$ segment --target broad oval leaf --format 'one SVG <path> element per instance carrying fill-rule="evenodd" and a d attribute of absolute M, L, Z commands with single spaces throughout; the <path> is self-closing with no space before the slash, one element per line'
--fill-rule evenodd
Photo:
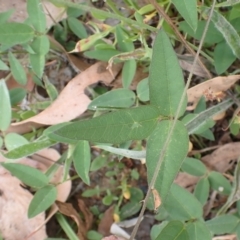
<path fill-rule="evenodd" d="M 31 46 L 32 49 L 36 54 L 45 55 L 49 52 L 50 47 L 50 43 L 48 37 L 45 35 L 40 35 L 42 36 L 37 36 L 33 41 L 30 46 Z"/>
<path fill-rule="evenodd" d="M 159 110 L 154 106 L 141 106 L 134 108 L 121 110 L 109 113 L 89 120 L 85 120 L 72 123 L 66 125 L 60 128 L 54 125 L 54 130 L 56 131 L 51 132 L 51 126 L 48 130 L 47 134 L 49 138 L 59 141 L 70 143 L 75 143 L 79 140 L 86 140 L 94 142 L 105 143 L 120 143 L 125 142 L 129 140 L 139 140 L 147 138 L 149 136 L 156 126 L 159 117 Z"/>
<path fill-rule="evenodd" d="M 173 184 L 171 188 L 170 192 L 164 205 L 165 208 L 170 216 L 174 219 L 184 221 L 194 219 L 199 219 L 202 217 L 203 211 L 201 203 L 194 197 L 195 196 L 185 189 L 181 187 L 176 184 Z"/>
<path fill-rule="evenodd" d="M 232 23 L 228 22 L 226 18 L 222 15 L 216 11 L 213 11 L 213 13 L 211 17 L 211 21 L 213 22 L 215 26 L 222 34 L 227 43 L 230 47 L 234 55 L 239 59 L 240 59 L 240 37 L 237 32 L 231 24 Z M 210 8 L 206 8 L 203 13 L 204 15 L 205 13 L 208 18 L 210 13 Z"/>
<path fill-rule="evenodd" d="M 35 217 L 37 215 L 46 210 L 53 204 L 57 197 L 57 190 L 55 186 L 51 185 L 47 185 L 36 192 L 29 206 L 28 213 L 28 217 L 31 218 Z"/>
<path fill-rule="evenodd" d="M 38 77 L 39 78 L 41 78 L 42 77 L 45 63 L 45 55 L 39 54 L 29 54 L 30 59 L 30 63 L 32 68 L 34 72 Z"/>
<path fill-rule="evenodd" d="M 91 158 L 90 147 L 88 142 L 86 141 L 79 141 L 75 147 L 73 154 L 73 160 L 74 166 L 78 175 L 83 181 L 85 183 L 89 185 L 90 185 L 89 170 L 90 170 Z"/>
<path fill-rule="evenodd" d="M 10 90 L 9 91 L 9 92 L 11 104 L 13 106 L 22 101 L 26 95 L 27 93 L 27 91 L 25 89 L 21 88 L 15 88 Z"/>
<path fill-rule="evenodd" d="M 148 78 L 147 78 L 145 79 L 144 79 L 138 83 L 137 87 L 136 91 L 137 89 L 137 95 L 139 99 L 139 100 L 144 102 L 149 101 L 149 85 Z"/>
<path fill-rule="evenodd" d="M 16 148 L 29 143 L 27 139 L 20 135 L 16 133 L 8 133 L 5 137 L 4 139 L 5 145 L 8 151 L 10 151 Z"/>
<path fill-rule="evenodd" d="M 229 181 L 228 181 L 226 177 L 225 177 L 220 173 L 215 171 L 211 171 L 209 175 L 209 180 L 211 188 L 223 194 L 228 195 L 231 193 L 231 185 Z"/>
<path fill-rule="evenodd" d="M 188 240 L 190 239 L 187 232 L 185 227 L 183 223 L 179 221 L 171 221 L 165 226 L 155 240 L 175 240 Z"/>
<path fill-rule="evenodd" d="M 131 59 L 124 62 L 124 63 L 122 71 L 122 80 L 123 86 L 124 88 L 128 88 L 130 86 L 135 75 L 136 70 L 137 66 L 136 60 L 135 59 Z"/>
<path fill-rule="evenodd" d="M 134 92 L 128 89 L 117 89 L 108 92 L 96 98 L 89 104 L 88 109 L 95 110 L 99 107 L 106 108 L 125 108 L 129 107 L 133 105 L 135 101 L 135 96 Z"/>
<path fill-rule="evenodd" d="M 130 52 L 134 50 L 134 45 L 132 41 L 128 41 L 128 37 L 129 38 L 127 34 L 122 28 L 119 24 L 116 28 L 116 35 L 118 47 L 120 51 L 126 52 Z"/>
<path fill-rule="evenodd" d="M 220 234 L 233 233 L 235 229 L 239 222 L 239 218 L 233 215 L 220 215 L 210 220 L 206 221 L 206 224 L 210 230 L 213 234 Z"/>
<path fill-rule="evenodd" d="M 205 177 L 200 179 L 195 187 L 194 191 L 194 195 L 199 201 L 202 205 L 205 205 L 206 201 L 207 202 L 209 194 L 210 189 L 210 185 L 208 180 L 209 179 Z"/>
<path fill-rule="evenodd" d="M 24 183 L 29 186 L 33 187 L 34 188 L 40 188 L 47 184 L 48 184 L 48 178 L 39 170 L 35 168 L 25 165 L 17 163 L 1 163 L 2 166 L 10 172 Z"/>
<path fill-rule="evenodd" d="M 176 0 L 172 0 L 172 2 L 175 6 L 178 11 L 181 15 L 186 21 L 189 25 L 194 31 L 197 29 L 198 18 L 197 7 L 197 1 L 195 0 L 186 0 L 182 1 Z"/>
<path fill-rule="evenodd" d="M 4 70 L 5 71 L 9 70 L 9 68 L 1 59 L 0 62 L 0 70 Z"/>
<path fill-rule="evenodd" d="M 149 73 L 149 85 L 150 99 L 150 103 L 158 107 L 161 115 L 168 116 L 175 116 L 181 98 L 184 90 L 184 81 L 182 71 L 180 67 L 179 62 L 168 37 L 164 31 L 160 30 L 158 33 L 154 43 L 153 48 L 152 60 L 150 66 Z M 187 105 L 186 95 L 180 111 L 179 117 L 184 113 Z"/>
<path fill-rule="evenodd" d="M 67 21 L 68 21 L 68 24 L 72 32 L 81 39 L 89 37 L 88 36 L 87 32 L 84 26 L 81 21 L 80 22 L 77 18 L 71 17 L 69 17 Z"/>
<path fill-rule="evenodd" d="M 154 187 L 158 191 L 163 205 L 169 192 L 172 184 L 187 154 L 188 150 L 188 134 L 186 129 L 181 122 L 177 121 L 172 134 L 171 139 L 169 143 L 163 158 L 159 172 Z M 156 170 L 156 166 L 159 160 L 161 154 L 161 150 L 165 143 L 168 136 L 173 123 L 173 121 L 169 120 L 164 120 L 159 122 L 157 126 L 153 132 L 150 136 L 147 143 L 146 162 L 147 169 L 148 183 L 150 183 L 154 174 Z"/>
<path fill-rule="evenodd" d="M 186 157 L 184 161 L 181 167 L 181 168 L 183 171 L 195 176 L 202 176 L 207 173 L 207 171 L 206 167 L 200 160 L 193 158 Z"/>
<path fill-rule="evenodd" d="M 27 3 L 27 10 L 29 17 L 30 22 L 35 29 L 36 30 L 39 32 L 44 33 L 46 30 L 46 19 L 44 11 L 42 6 L 42 2 L 38 0 L 28 0 Z"/>
<path fill-rule="evenodd" d="M 213 56 L 214 60 L 214 64 L 217 74 L 219 74 L 219 75 L 225 72 L 231 65 L 236 59 L 236 57 L 233 53 L 231 49 L 228 44 L 224 41 L 222 42 L 217 44 L 214 50 L 214 54 Z M 222 57 L 223 56 L 225 57 Z"/>
<path fill-rule="evenodd" d="M 196 221 L 190 222 L 188 223 L 186 228 L 190 239 L 193 240 L 211 240 L 212 238 L 211 232 L 210 231 L 205 222 L 198 220 Z"/>
<path fill-rule="evenodd" d="M 22 44 L 27 42 L 31 40 L 34 36 L 34 30 L 29 26 L 25 24 L 21 23 L 5 23 L 0 25 L 0 43 L 5 45 L 12 46 L 10 45 Z"/>
<path fill-rule="evenodd" d="M 11 115 L 12 117 L 11 109 L 11 105 L 10 101 L 9 92 L 8 90 L 4 79 L 1 79 L 0 82 L 0 118 L 0 130 L 4 131 L 7 130 L 7 129 L 11 122 Z"/>
<path fill-rule="evenodd" d="M 23 145 L 16 148 L 12 150 L 5 154 L 4 155 L 5 158 L 10 159 L 17 159 L 31 155 L 42 149 L 49 147 L 55 144 L 57 142 L 47 139 L 39 141 L 38 141 Z"/>
<path fill-rule="evenodd" d="M 11 72 L 15 80 L 21 85 L 25 85 L 27 82 L 27 76 L 25 71 L 23 67 L 16 57 L 15 57 L 10 51 L 8 56 L 11 70 Z"/>

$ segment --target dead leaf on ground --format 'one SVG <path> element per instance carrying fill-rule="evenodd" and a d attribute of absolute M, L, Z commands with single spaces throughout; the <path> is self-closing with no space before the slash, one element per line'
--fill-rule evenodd
<path fill-rule="evenodd" d="M 34 128 L 38 128 L 42 126 L 51 125 L 69 121 L 78 117 L 84 112 L 91 101 L 88 96 L 84 93 L 84 89 L 88 86 L 98 82 L 102 81 L 106 84 L 110 84 L 121 68 L 121 65 L 114 65 L 112 71 L 114 75 L 113 77 L 107 69 L 106 71 L 107 64 L 102 62 L 98 62 L 90 67 L 85 71 L 79 74 L 71 80 L 63 90 L 55 101 L 47 108 L 43 111 L 37 115 L 26 120 L 17 123 L 13 123 L 8 130 L 8 132 L 13 132 L 22 134 L 30 131 Z"/>
<path fill-rule="evenodd" d="M 91 229 L 93 221 L 93 217 L 92 213 L 88 210 L 85 204 L 82 200 L 79 199 L 78 202 L 79 207 L 84 217 L 84 222 L 79 215 L 79 214 L 70 203 L 65 203 L 58 201 L 56 201 L 56 203 L 58 207 L 60 212 L 65 215 L 70 217 L 74 220 L 78 227 L 78 230 L 77 235 L 79 238 L 80 239 L 86 239 L 87 231 L 89 231 Z"/>
<path fill-rule="evenodd" d="M 188 105 L 187 110 L 194 110 L 197 105 L 197 104 L 201 97 L 209 91 L 211 92 L 211 94 L 217 97 L 217 95 L 229 89 L 234 83 L 240 79 L 240 75 L 230 75 L 232 76 L 222 77 L 222 76 L 211 79 L 195 86 L 189 89 L 188 89 L 187 93 L 188 97 L 188 103 L 191 103 L 191 106 L 189 106 Z"/>
<path fill-rule="evenodd" d="M 114 209 L 114 205 L 110 207 L 105 211 L 105 212 L 98 226 L 98 232 L 102 234 L 104 236 L 106 236 L 110 234 L 110 230 L 112 225 L 114 221 L 113 219 Z"/>
<path fill-rule="evenodd" d="M 240 154 L 240 142 L 231 142 L 220 147 L 216 150 L 210 154 L 205 156 L 201 159 L 211 170 L 214 170 L 223 173 L 232 168 L 233 165 L 236 159 L 237 160 L 239 158 Z"/>
<path fill-rule="evenodd" d="M 196 183 L 197 183 L 199 179 L 200 178 L 189 174 L 185 172 L 179 172 L 175 180 L 174 179 L 174 183 L 175 183 L 184 188 L 187 189 L 191 190 Z"/>

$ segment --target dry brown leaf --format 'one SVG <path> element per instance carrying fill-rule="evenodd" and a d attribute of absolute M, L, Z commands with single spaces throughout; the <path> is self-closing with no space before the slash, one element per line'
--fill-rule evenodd
<path fill-rule="evenodd" d="M 105 212 L 98 226 L 98 232 L 102 234 L 104 236 L 106 236 L 110 234 L 110 230 L 111 226 L 112 225 L 114 221 L 113 219 L 114 209 L 114 205 L 110 207 L 105 211 Z"/>
<path fill-rule="evenodd" d="M 187 93 L 188 97 L 188 103 L 191 103 L 191 106 L 189 106 L 188 105 L 187 110 L 192 110 L 196 107 L 198 102 L 203 95 L 208 91 L 211 91 L 211 94 L 215 95 L 225 91 L 229 89 L 234 83 L 240 79 L 240 75 L 231 75 L 233 76 L 222 77 L 222 76 L 211 79 L 195 86 L 189 89 L 188 89 Z"/>
<path fill-rule="evenodd" d="M 71 80 L 63 90 L 55 101 L 47 108 L 43 111 L 37 115 L 26 120 L 17 123 L 13 123 L 8 130 L 8 132 L 13 132 L 22 134 L 30 131 L 34 128 L 36 128 L 47 125 L 52 125 L 60 123 L 69 121 L 78 117 L 84 112 L 91 101 L 88 96 L 84 93 L 84 89 L 88 86 L 102 80 L 106 84 L 110 84 L 119 71 L 122 65 L 114 65 L 112 71 L 114 75 L 113 77 L 107 69 L 106 71 L 107 64 L 102 62 L 98 62 L 90 67 L 85 71 L 81 73 Z"/>
<path fill-rule="evenodd" d="M 124 238 L 113 235 L 110 236 L 102 238 L 102 240 L 127 240 Z"/>
<path fill-rule="evenodd" d="M 83 214 L 85 222 L 85 226 L 87 231 L 91 229 L 93 222 L 93 215 L 89 210 L 85 204 L 85 202 L 83 200 L 79 199 L 78 200 L 78 205 L 80 210 Z"/>
<path fill-rule="evenodd" d="M 198 177 L 190 175 L 190 174 L 183 172 L 179 172 L 175 180 L 174 179 L 174 183 L 175 183 L 182 187 L 187 189 L 191 189 L 197 182 L 199 179 Z"/>
<path fill-rule="evenodd" d="M 216 150 L 210 154 L 205 156 L 201 159 L 211 170 L 214 170 L 223 173 L 232 168 L 233 165 L 235 160 L 240 156 L 240 142 L 231 142 L 220 147 Z"/>
<path fill-rule="evenodd" d="M 56 201 L 56 203 L 60 212 L 65 215 L 72 218 L 75 222 L 77 224 L 78 228 L 77 236 L 81 239 L 85 240 L 86 238 L 87 230 L 85 224 L 82 220 L 78 213 L 70 203 L 65 203 L 58 201 Z"/>

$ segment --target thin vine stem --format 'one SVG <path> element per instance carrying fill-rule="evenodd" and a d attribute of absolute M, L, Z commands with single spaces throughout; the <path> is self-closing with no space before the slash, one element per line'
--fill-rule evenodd
<path fill-rule="evenodd" d="M 173 123 L 170 129 L 170 131 L 163 147 L 157 164 L 156 169 L 154 173 L 151 181 L 145 198 L 143 202 L 143 205 L 136 224 L 133 230 L 131 235 L 130 240 L 133 240 L 136 234 L 140 224 L 147 205 L 147 200 L 148 202 L 152 189 L 153 189 L 162 163 L 164 157 L 168 146 L 170 142 L 174 129 L 180 113 L 181 108 L 185 98 L 186 94 L 191 82 L 193 74 L 193 71 L 197 63 L 204 40 L 205 37 L 207 32 L 216 2 L 216 0 L 214 0 L 211 9 L 209 17 L 205 26 L 204 31 L 199 44 L 198 50 L 195 56 L 192 67 L 191 68 L 188 79 L 179 103 L 175 118 L 174 117 Z"/>

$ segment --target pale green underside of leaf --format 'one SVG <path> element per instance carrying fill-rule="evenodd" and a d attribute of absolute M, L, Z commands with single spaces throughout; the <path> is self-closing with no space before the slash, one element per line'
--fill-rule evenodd
<path fill-rule="evenodd" d="M 188 135 L 187 131 L 185 127 L 181 122 L 177 121 L 172 134 L 171 139 L 164 155 L 154 188 L 159 192 L 161 199 L 163 205 L 165 201 L 167 196 L 167 195 L 174 180 L 177 174 L 188 151 Z M 146 160 L 148 183 L 150 183 L 152 179 L 154 173 L 163 147 L 168 136 L 173 123 L 173 121 L 169 120 L 164 120 L 159 122 L 153 133 L 149 137 L 147 145 Z"/>
<path fill-rule="evenodd" d="M 24 183 L 29 186 L 37 188 L 41 188 L 42 187 L 48 183 L 48 178 L 39 170 L 29 166 L 17 163 L 2 163 L 1 165 L 9 171 L 15 176 L 21 180 Z"/>
<path fill-rule="evenodd" d="M 49 132 L 48 137 L 58 141 L 68 142 L 73 143 L 79 140 L 87 140 L 92 142 L 107 143 L 118 143 L 125 142 L 129 140 L 139 140 L 147 138 L 151 133 L 154 129 L 160 116 L 158 108 L 154 106 L 141 106 L 136 108 L 120 110 L 115 112 L 112 112 L 92 119 L 75 122 L 61 128 L 50 133 L 51 129 L 47 131 Z"/>
<path fill-rule="evenodd" d="M 30 21 L 34 28 L 39 32 L 44 33 L 46 29 L 46 19 L 45 14 L 43 10 L 42 3 L 40 0 L 28 0 L 27 3 L 27 9 Z"/>
<path fill-rule="evenodd" d="M 42 149 L 49 147 L 55 144 L 55 142 L 51 140 L 47 139 L 39 141 L 38 141 L 23 145 L 12 150 L 5 154 L 4 155 L 5 158 L 10 159 L 18 159 L 27 156 L 31 155 Z"/>
<path fill-rule="evenodd" d="M 5 23 L 1 25 L 0 26 L 0 43 L 5 45 L 12 46 L 10 45 L 22 44 L 27 42 L 31 40 L 34 36 L 34 30 L 29 26 L 25 24 L 21 23 Z"/>
<path fill-rule="evenodd" d="M 86 141 L 79 141 L 77 144 L 73 153 L 73 160 L 74 166 L 79 176 L 83 181 L 85 183 L 89 185 L 90 185 L 89 173 L 91 161 L 91 156 L 89 143 Z"/>
<path fill-rule="evenodd" d="M 32 218 L 40 213 L 45 211 L 46 210 L 53 204 L 56 199 L 57 195 L 57 190 L 55 186 L 49 185 L 42 188 L 36 192 L 29 206 L 28 213 L 28 217 L 31 218 Z"/>
<path fill-rule="evenodd" d="M 184 90 L 184 81 L 182 73 L 178 60 L 168 37 L 164 31 L 160 30 L 157 35 L 154 44 L 153 48 L 152 61 L 150 66 L 149 83 L 150 103 L 158 107 L 161 115 L 166 116 L 175 116 L 182 94 Z M 187 102 L 186 97 L 181 107 L 180 116 L 185 112 Z"/>
<path fill-rule="evenodd" d="M 204 111 L 199 114 L 185 125 L 187 129 L 189 134 L 191 134 L 195 132 L 196 131 L 210 119 L 215 115 L 224 111 L 230 107 L 233 103 L 231 99 L 227 99 L 216 105 Z"/>
<path fill-rule="evenodd" d="M 195 0 L 181 0 L 183 1 L 176 0 L 172 0 L 172 2 L 175 6 L 181 15 L 191 27 L 194 31 L 197 29 L 198 18 L 197 7 L 197 1 Z"/>
<path fill-rule="evenodd" d="M 45 35 L 40 35 L 42 36 L 37 36 L 33 41 L 30 46 L 31 46 L 32 49 L 35 53 L 40 55 L 44 55 L 48 53 L 50 47 L 50 43 L 48 37 Z"/>
<path fill-rule="evenodd" d="M 211 17 L 211 21 L 213 22 L 215 26 L 222 34 L 226 41 L 230 47 L 234 55 L 239 59 L 240 59 L 240 37 L 237 32 L 234 28 L 227 20 L 227 19 L 216 11 L 213 11 L 213 13 Z M 205 13 L 208 17 L 209 16 L 210 8 L 206 8 L 204 11 L 204 15 Z"/>
<path fill-rule="evenodd" d="M 12 116 L 11 110 L 11 106 L 9 94 L 6 84 L 4 79 L 1 79 L 0 82 L 0 118 L 0 130 L 4 131 L 7 129 L 11 122 L 11 114 Z"/>

